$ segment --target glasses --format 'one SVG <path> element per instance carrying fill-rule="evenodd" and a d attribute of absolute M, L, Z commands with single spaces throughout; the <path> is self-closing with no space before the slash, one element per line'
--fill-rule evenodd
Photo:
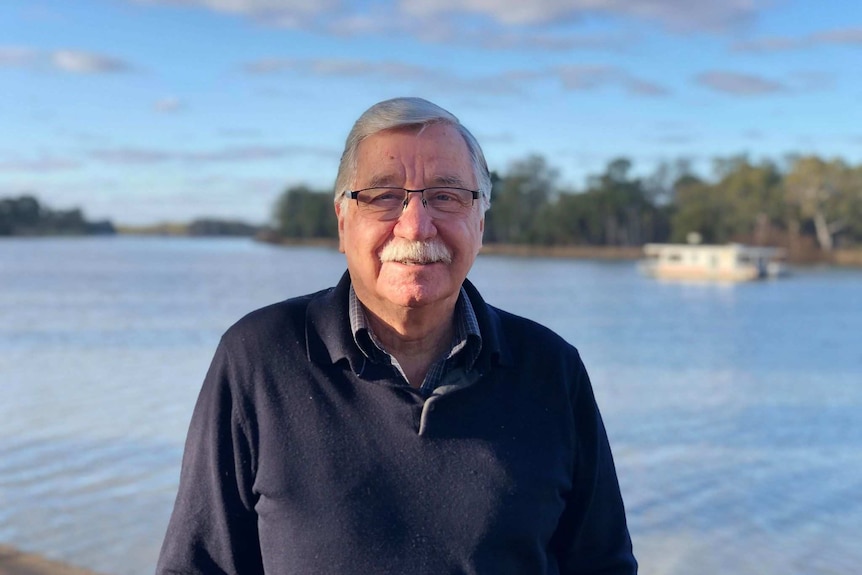
<path fill-rule="evenodd" d="M 443 218 L 460 216 L 469 212 L 479 195 L 478 191 L 455 187 L 435 187 L 416 190 L 412 190 L 396 187 L 373 187 L 355 191 L 345 191 L 343 195 L 356 201 L 360 212 L 384 221 L 397 219 L 409 203 L 409 194 L 414 193 L 420 194 L 423 206 L 429 211 L 429 215 L 434 218 Z"/>

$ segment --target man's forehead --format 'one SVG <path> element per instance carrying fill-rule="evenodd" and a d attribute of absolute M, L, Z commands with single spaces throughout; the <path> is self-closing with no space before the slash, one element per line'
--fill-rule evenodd
<path fill-rule="evenodd" d="M 357 174 L 365 187 L 382 186 L 402 186 L 408 172 L 418 165 L 414 162 L 419 158 L 426 186 L 447 186 L 470 187 L 474 177 L 469 150 L 461 135 L 454 126 L 447 124 L 432 124 L 425 126 L 407 126 L 380 131 L 368 137 L 359 144 L 360 153 L 356 157 Z M 413 142 L 402 148 L 399 136 L 416 137 L 415 148 Z"/>
<path fill-rule="evenodd" d="M 472 184 L 462 175 L 454 173 L 431 173 L 424 176 L 424 185 L 428 187 L 439 186 L 452 186 L 465 188 L 469 188 Z M 401 187 L 404 183 L 405 175 L 403 171 L 395 172 L 389 172 L 385 171 L 375 172 L 371 171 L 366 183 L 367 187 L 390 186 Z"/>

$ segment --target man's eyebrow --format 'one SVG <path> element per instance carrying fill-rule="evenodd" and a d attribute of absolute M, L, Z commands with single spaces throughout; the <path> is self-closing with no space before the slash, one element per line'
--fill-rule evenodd
<path fill-rule="evenodd" d="M 434 177 L 430 181 L 436 186 L 451 186 L 455 187 L 468 188 L 468 184 L 464 182 L 464 180 L 459 177 L 455 175 L 439 175 Z"/>
<path fill-rule="evenodd" d="M 375 175 L 370 179 L 365 187 L 401 187 L 402 176 L 396 174 L 386 173 Z M 429 179 L 426 185 L 433 187 L 449 186 L 465 188 L 469 188 L 469 185 L 460 177 L 456 175 L 436 175 Z"/>
<path fill-rule="evenodd" d="M 367 187 L 385 187 L 396 186 L 396 182 L 398 181 L 398 177 L 393 174 L 388 174 L 384 173 L 373 176 L 368 183 Z"/>

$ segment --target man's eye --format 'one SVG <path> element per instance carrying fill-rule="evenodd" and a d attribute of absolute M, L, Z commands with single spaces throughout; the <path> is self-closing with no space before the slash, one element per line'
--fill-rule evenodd
<path fill-rule="evenodd" d="M 369 195 L 366 202 L 375 205 L 389 205 L 396 204 L 403 201 L 403 194 L 400 194 L 396 191 L 386 191 Z"/>
<path fill-rule="evenodd" d="M 442 189 L 436 189 L 432 190 L 431 197 L 431 201 L 435 202 L 444 203 L 456 201 L 460 201 L 459 200 L 458 194 L 450 190 Z"/>

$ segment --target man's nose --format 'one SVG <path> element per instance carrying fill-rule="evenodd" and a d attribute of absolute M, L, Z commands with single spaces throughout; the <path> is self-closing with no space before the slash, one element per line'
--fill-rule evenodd
<path fill-rule="evenodd" d="M 406 205 L 403 209 L 396 226 L 396 234 L 407 239 L 425 240 L 436 235 L 437 230 L 429 211 L 424 204 L 422 194 L 416 193 L 409 193 L 406 199 Z"/>

